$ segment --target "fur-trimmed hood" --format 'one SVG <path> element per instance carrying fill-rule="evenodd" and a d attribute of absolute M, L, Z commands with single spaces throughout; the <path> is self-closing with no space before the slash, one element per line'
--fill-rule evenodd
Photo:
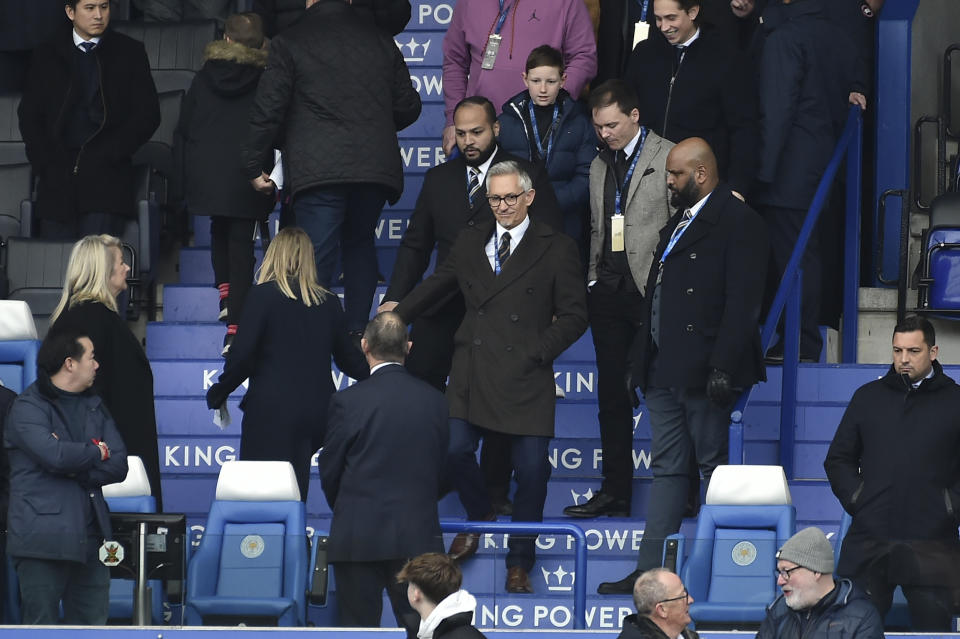
<path fill-rule="evenodd" d="M 209 43 L 206 47 L 204 53 L 205 62 L 199 74 L 214 92 L 224 95 L 239 95 L 255 90 L 261 74 L 266 65 L 268 51 L 246 47 L 238 43 L 225 40 L 217 40 Z"/>

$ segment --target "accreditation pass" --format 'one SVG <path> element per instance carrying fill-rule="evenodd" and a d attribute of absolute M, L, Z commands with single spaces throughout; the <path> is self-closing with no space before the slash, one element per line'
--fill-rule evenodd
<path fill-rule="evenodd" d="M 481 68 L 485 70 L 493 70 L 502 38 L 499 34 L 493 33 L 488 36 L 487 44 L 483 56 Z"/>
<path fill-rule="evenodd" d="M 611 252 L 624 252 L 624 216 L 621 214 L 615 214 L 611 216 Z"/>

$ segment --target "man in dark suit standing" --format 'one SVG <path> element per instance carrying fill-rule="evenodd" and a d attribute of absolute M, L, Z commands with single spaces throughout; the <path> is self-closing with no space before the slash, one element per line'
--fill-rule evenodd
<path fill-rule="evenodd" d="M 480 440 L 490 433 L 507 435 L 517 486 L 513 506 L 513 521 L 541 522 L 550 471 L 546 450 L 554 432 L 555 392 L 552 362 L 585 331 L 587 320 L 584 283 L 574 240 L 526 214 L 536 195 L 529 176 L 517 162 L 501 162 L 490 167 L 486 177 L 487 197 L 496 219 L 495 223 L 478 224 L 463 231 L 437 271 L 403 299 L 396 310 L 409 322 L 458 289 L 462 292 L 467 312 L 456 335 L 450 386 L 447 393 L 451 408 L 448 478 L 458 492 L 470 520 L 492 520 L 495 514 L 475 456 Z M 535 561 L 535 538 L 511 535 L 507 558 L 507 592 L 533 592 L 528 574 Z M 476 552 L 480 535 L 462 534 L 455 539 L 449 553 L 464 558 Z"/>
<path fill-rule="evenodd" d="M 405 589 L 396 583 L 395 576 L 407 560 L 426 552 L 443 551 L 437 504 L 448 443 L 448 405 L 443 395 L 409 374 L 402 365 L 410 345 L 404 323 L 396 313 L 381 313 L 368 323 L 360 344 L 372 372 L 368 379 L 334 395 L 329 404 L 328 431 L 319 460 L 322 487 L 333 514 L 328 551 L 337 582 L 340 624 L 347 627 L 379 627 L 382 609 L 382 592 L 386 589 L 399 625 L 415 634 L 420 619 L 408 604 Z"/>
<path fill-rule="evenodd" d="M 563 218 L 547 173 L 542 166 L 535 167 L 499 148 L 496 137 L 500 133 L 494 105 L 484 96 L 463 98 L 454 111 L 454 123 L 459 155 L 427 172 L 407 229 L 401 241 L 389 286 L 384 297 L 384 302 L 397 302 L 410 292 L 421 279 L 428 267 L 432 253 L 436 247 L 436 264 L 442 264 L 461 230 L 489 222 L 494 216 L 487 202 L 484 179 L 490 167 L 498 162 L 510 160 L 518 162 L 532 176 L 537 199 L 530 209 L 531 216 L 559 230 L 563 230 Z M 411 373 L 441 390 L 445 388 L 454 350 L 454 334 L 464 317 L 463 296 L 456 291 L 420 315 L 412 327 L 413 346 L 406 365 Z M 510 504 L 507 497 L 510 475 L 507 467 L 497 461 L 509 455 L 501 441 L 492 439 L 484 441 L 483 466 L 497 511 L 502 514 L 510 514 Z"/>
<path fill-rule="evenodd" d="M 760 217 L 733 194 L 729 186 L 719 182 L 715 155 L 703 138 L 689 138 L 673 148 L 666 161 L 667 184 L 678 212 L 663 229 L 646 285 L 648 317 L 642 336 L 635 341 L 633 384 L 643 390 L 651 422 L 653 461 L 653 476 L 644 535 L 640 545 L 637 569 L 621 581 L 602 583 L 597 591 L 603 594 L 629 592 L 640 573 L 661 565 L 663 539 L 679 530 L 687 501 L 690 461 L 694 458 L 707 485 L 715 467 L 728 461 L 728 430 L 730 409 L 739 391 L 765 378 L 758 327 L 769 249 L 765 228 Z"/>

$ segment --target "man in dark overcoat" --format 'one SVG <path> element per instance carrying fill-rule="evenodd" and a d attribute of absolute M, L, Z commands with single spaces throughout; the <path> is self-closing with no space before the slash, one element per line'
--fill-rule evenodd
<path fill-rule="evenodd" d="M 517 483 L 513 509 L 513 521 L 541 521 L 550 471 L 546 450 L 554 432 L 555 390 L 553 360 L 583 334 L 587 321 L 584 281 L 574 240 L 526 215 L 535 195 L 529 175 L 514 161 L 492 165 L 486 175 L 486 195 L 497 221 L 489 223 L 465 229 L 438 270 L 402 300 L 396 310 L 408 322 L 458 287 L 464 296 L 466 312 L 456 336 L 450 383 L 447 394 L 451 409 L 448 478 L 460 496 L 470 520 L 491 520 L 495 516 L 475 455 L 479 442 L 489 432 L 509 435 L 511 459 Z M 511 536 L 506 563 L 508 592 L 533 592 L 528 575 L 535 561 L 535 537 Z M 457 535 L 450 552 L 464 558 L 476 551 L 480 535 Z"/>
<path fill-rule="evenodd" d="M 662 230 L 647 282 L 647 318 L 642 336 L 635 341 L 633 383 L 643 391 L 651 423 L 652 481 L 644 535 L 639 546 L 637 570 L 623 580 L 599 585 L 600 594 L 624 592 L 642 572 L 661 565 L 663 539 L 679 530 L 687 503 L 690 462 L 694 459 L 707 486 L 715 467 L 727 463 L 730 410 L 739 391 L 765 378 L 758 325 L 768 257 L 767 236 L 760 217 L 732 193 L 731 188 L 719 181 L 716 160 L 709 145 L 701 138 L 690 138 L 676 145 L 666 159 L 667 184 L 678 212 Z"/>
<path fill-rule="evenodd" d="M 415 636 L 419 621 L 407 599 L 405 590 L 394 577 L 409 558 L 443 549 L 437 504 L 448 442 L 448 406 L 443 394 L 408 373 L 402 364 L 409 348 L 406 326 L 395 313 L 382 313 L 369 322 L 360 344 L 371 370 L 369 378 L 332 396 L 329 407 L 328 428 L 319 460 L 322 488 L 333 513 L 327 554 L 337 581 L 340 624 L 346 627 L 380 627 L 383 591 L 386 590 L 399 625 Z"/>
<path fill-rule="evenodd" d="M 52 239 L 73 239 L 92 234 L 122 236 L 126 221 L 134 217 L 135 184 L 131 159 L 135 151 L 152 136 L 160 122 L 159 102 L 143 44 L 109 29 L 110 4 L 108 0 L 65 0 L 65 11 L 73 26 L 35 51 L 18 111 L 20 130 L 34 174 L 38 176 L 36 216 L 40 224 L 39 235 Z"/>
<path fill-rule="evenodd" d="M 895 327 L 893 335 L 893 363 L 886 375 L 859 388 L 852 397 L 830 445 L 824 464 L 833 492 L 854 520 L 843 541 L 837 573 L 850 578 L 868 592 L 883 617 L 890 608 L 894 589 L 899 583 L 907 599 L 913 630 L 920 632 L 940 632 L 949 629 L 952 616 L 952 587 L 956 587 L 960 560 L 958 533 L 960 509 L 960 387 L 944 373 L 939 361 L 934 328 L 927 319 L 910 315 Z"/>

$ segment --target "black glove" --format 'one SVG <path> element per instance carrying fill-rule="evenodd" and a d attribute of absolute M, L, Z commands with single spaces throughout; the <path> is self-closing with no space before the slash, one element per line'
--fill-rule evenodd
<path fill-rule="evenodd" d="M 737 394 L 737 390 L 733 386 L 732 376 L 724 371 L 715 368 L 710 370 L 707 381 L 706 390 L 706 395 L 711 401 L 720 406 L 727 406 L 733 402 Z"/>

